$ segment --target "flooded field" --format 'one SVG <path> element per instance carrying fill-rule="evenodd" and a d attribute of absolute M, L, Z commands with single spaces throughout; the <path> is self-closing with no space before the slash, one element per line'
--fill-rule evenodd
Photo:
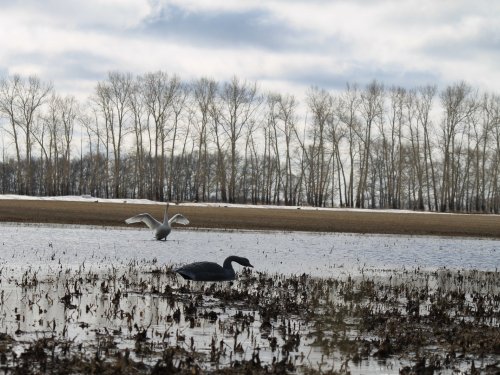
<path fill-rule="evenodd" d="M 0 368 L 6 372 L 103 373 L 220 372 L 263 373 L 433 373 L 481 372 L 494 373 L 500 371 L 500 259 L 497 240 L 452 238 L 302 233 L 182 230 L 175 230 L 166 242 L 153 240 L 149 230 L 37 225 L 0 224 Z M 187 282 L 171 270 L 177 265 L 202 260 L 222 262 L 227 255 L 241 255 L 250 259 L 255 269 L 236 268 L 239 276 L 234 283 L 211 283 Z"/>

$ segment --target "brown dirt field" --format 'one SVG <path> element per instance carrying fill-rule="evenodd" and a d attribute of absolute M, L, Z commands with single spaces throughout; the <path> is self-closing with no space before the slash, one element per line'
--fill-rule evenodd
<path fill-rule="evenodd" d="M 500 215 L 430 214 L 366 211 L 362 212 L 356 211 L 331 210 L 238 208 L 234 207 L 209 207 L 170 205 L 169 214 L 182 213 L 190 220 L 189 228 L 270 230 L 367 233 L 469 236 L 500 238 Z M 105 226 L 126 226 L 124 219 L 139 213 L 147 212 L 158 218 L 162 218 L 164 206 L 117 203 L 74 202 L 58 201 L 0 200 L 0 222 L 9 222 L 79 224 Z M 144 226 L 140 223 L 133 225 Z"/>

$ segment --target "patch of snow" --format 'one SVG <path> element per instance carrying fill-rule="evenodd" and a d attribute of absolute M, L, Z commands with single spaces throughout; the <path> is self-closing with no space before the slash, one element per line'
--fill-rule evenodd
<path fill-rule="evenodd" d="M 218 202 L 189 202 L 175 203 L 169 202 L 179 206 L 217 207 L 234 208 L 248 208 L 271 209 L 307 210 L 322 211 L 356 212 L 375 213 L 388 213 L 411 214 L 424 214 L 447 215 L 463 215 L 465 214 L 445 213 L 441 213 L 426 211 L 398 210 L 390 209 L 369 209 L 347 208 L 330 208 L 306 206 L 285 206 L 267 205 L 235 204 Z M 145 204 L 164 205 L 168 202 L 161 202 L 145 199 L 117 199 L 97 198 L 90 195 L 83 195 L 79 196 L 73 195 L 64 196 L 42 197 L 8 194 L 0 194 L 0 200 L 31 200 L 54 201 L 96 202 L 101 203 L 115 203 L 138 204 Z"/>

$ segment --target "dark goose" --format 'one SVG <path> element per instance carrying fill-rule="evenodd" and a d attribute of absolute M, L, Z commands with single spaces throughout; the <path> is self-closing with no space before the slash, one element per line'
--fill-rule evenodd
<path fill-rule="evenodd" d="M 232 266 L 232 261 L 246 267 L 253 267 L 247 258 L 236 256 L 228 256 L 225 260 L 222 266 L 214 262 L 197 262 L 185 265 L 175 270 L 175 272 L 179 273 L 184 279 L 198 281 L 231 281 L 235 279 L 235 272 Z"/>

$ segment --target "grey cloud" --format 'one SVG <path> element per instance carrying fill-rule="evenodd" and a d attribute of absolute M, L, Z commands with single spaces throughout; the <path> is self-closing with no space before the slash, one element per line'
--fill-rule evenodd
<path fill-rule="evenodd" d="M 474 59 L 485 54 L 493 56 L 500 57 L 500 37 L 499 31 L 490 29 L 486 30 L 482 30 L 478 35 L 460 39 L 456 38 L 443 38 L 432 41 L 422 48 L 422 52 L 439 58 L 462 59 L 460 60 Z"/>
<path fill-rule="evenodd" d="M 55 56 L 52 58 L 60 65 L 53 69 L 60 71 L 63 75 L 68 76 L 75 75 L 82 79 L 95 80 L 102 79 L 103 75 L 103 68 L 111 65 L 115 62 L 106 57 L 85 51 L 72 50 L 74 51 L 67 51 L 63 54 Z"/>
<path fill-rule="evenodd" d="M 247 47 L 256 47 L 280 50 L 301 47 L 305 35 L 276 19 L 274 15 L 263 9 L 256 9 L 247 11 L 210 13 L 188 12 L 178 7 L 168 6 L 158 15 L 145 21 L 140 29 L 136 31 L 159 38 L 186 42 L 205 47 L 230 47 L 234 48 Z"/>
<path fill-rule="evenodd" d="M 29 61 L 36 61 L 38 65 L 41 65 L 48 75 L 40 78 L 49 79 L 55 78 L 62 79 L 67 79 L 100 80 L 107 71 L 107 67 L 112 65 L 113 61 L 105 57 L 90 52 L 77 50 L 70 50 L 59 54 L 45 53 L 27 53 L 17 54 L 11 57 L 12 65 Z"/>

